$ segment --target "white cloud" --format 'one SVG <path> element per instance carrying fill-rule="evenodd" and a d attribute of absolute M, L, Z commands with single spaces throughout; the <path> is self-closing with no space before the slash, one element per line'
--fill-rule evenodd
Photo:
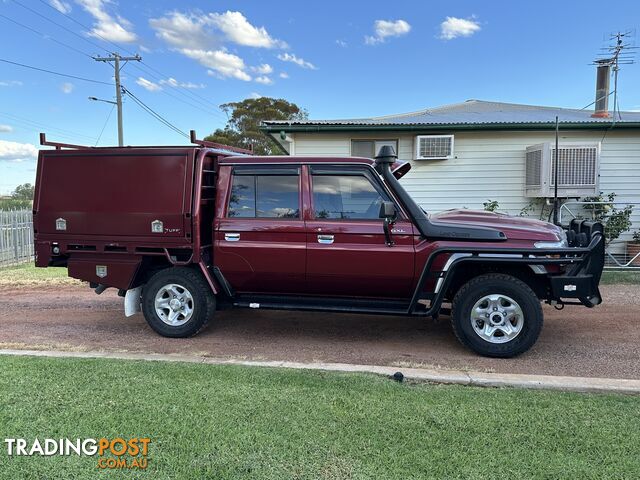
<path fill-rule="evenodd" d="M 256 92 L 253 92 L 249 94 L 249 98 L 256 99 L 263 97 L 264 96 Z"/>
<path fill-rule="evenodd" d="M 261 65 L 254 67 L 252 67 L 252 70 L 259 74 L 263 75 L 267 75 L 273 73 L 273 69 L 271 65 L 267 64 L 261 64 Z"/>
<path fill-rule="evenodd" d="M 23 84 L 23 82 L 22 81 L 14 80 L 8 80 L 6 81 L 0 81 L 0 87 L 7 87 L 22 86 Z"/>
<path fill-rule="evenodd" d="M 206 87 L 206 85 L 201 83 L 197 84 L 190 82 L 180 82 L 170 76 L 167 80 L 163 79 L 158 82 L 161 85 L 168 85 L 172 87 L 177 87 L 191 89 L 201 89 Z"/>
<path fill-rule="evenodd" d="M 263 76 L 259 76 L 254 79 L 257 83 L 260 83 L 265 85 L 269 85 L 273 84 L 273 80 L 269 77 L 265 75 L 261 75 Z"/>
<path fill-rule="evenodd" d="M 481 28 L 479 23 L 472 17 L 468 19 L 453 17 L 446 17 L 445 21 L 441 22 L 440 29 L 441 29 L 440 38 L 446 40 L 450 40 L 459 37 L 468 37 L 479 31 Z"/>
<path fill-rule="evenodd" d="M 279 75 L 279 77 L 285 79 L 289 78 L 289 77 L 288 73 L 284 72 L 281 72 Z"/>
<path fill-rule="evenodd" d="M 174 50 L 198 62 L 209 69 L 207 74 L 220 78 L 233 78 L 244 81 L 253 80 L 251 72 L 255 73 L 257 82 L 267 84 L 274 82 L 267 76 L 273 73 L 273 67 L 266 63 L 253 67 L 248 67 L 239 55 L 229 52 L 225 45 L 226 41 L 240 45 L 259 48 L 287 48 L 286 43 L 271 36 L 265 28 L 253 26 L 241 12 L 227 11 L 223 13 L 196 14 L 173 11 L 159 18 L 150 19 L 149 24 L 159 38 L 168 44 Z M 303 68 L 315 68 L 312 64 L 291 56 Z M 191 84 L 190 88 L 201 88 Z"/>
<path fill-rule="evenodd" d="M 282 61 L 289 62 L 293 63 L 303 68 L 315 70 L 318 68 L 314 64 L 296 56 L 296 55 L 288 53 L 278 54 L 276 57 Z"/>
<path fill-rule="evenodd" d="M 374 24 L 374 36 L 365 36 L 365 44 L 370 45 L 374 45 L 380 43 L 384 43 L 388 37 L 396 37 L 408 34 L 410 32 L 411 28 L 410 24 L 404 20 L 401 19 L 397 20 L 376 20 Z"/>
<path fill-rule="evenodd" d="M 272 38 L 265 27 L 256 27 L 251 24 L 241 12 L 235 11 L 228 11 L 224 13 L 211 13 L 202 20 L 207 24 L 215 27 L 224 34 L 227 39 L 239 45 L 264 48 L 287 48 L 287 44 L 283 41 Z"/>
<path fill-rule="evenodd" d="M 177 49 L 196 49 L 207 50 L 219 47 L 219 41 L 209 32 L 205 30 L 205 23 L 200 16 L 189 15 L 178 12 L 173 12 L 164 17 L 149 20 L 149 24 L 156 31 L 156 36 Z"/>
<path fill-rule="evenodd" d="M 220 78 L 230 77 L 245 81 L 250 81 L 251 77 L 246 71 L 246 67 L 243 60 L 239 57 L 221 50 L 212 51 L 206 50 L 183 49 L 182 52 L 189 57 L 197 61 L 210 69 L 206 72 L 212 76 L 216 76 Z"/>
<path fill-rule="evenodd" d="M 72 9 L 70 4 L 65 1 L 61 0 L 49 0 L 50 5 L 60 12 L 64 14 L 68 14 L 70 13 Z"/>
<path fill-rule="evenodd" d="M 92 30 L 87 35 L 115 42 L 130 43 L 137 41 L 137 36 L 132 30 L 132 23 L 117 14 L 115 19 L 111 14 L 107 12 L 106 6 L 112 4 L 111 0 L 76 0 L 95 20 Z"/>
<path fill-rule="evenodd" d="M 75 87 L 74 84 L 68 82 L 64 82 L 66 83 L 61 84 L 61 91 L 66 94 L 68 94 L 72 93 Z"/>
<path fill-rule="evenodd" d="M 148 80 L 143 77 L 138 77 L 138 78 L 135 83 L 142 87 L 151 92 L 154 92 L 162 90 L 162 87 L 158 84 L 149 80 Z"/>
<path fill-rule="evenodd" d="M 0 124 L 0 133 L 10 133 L 13 131 L 13 127 L 12 127 L 9 125 Z"/>
<path fill-rule="evenodd" d="M 38 150 L 34 145 L 26 143 L 20 143 L 0 140 L 0 161 L 19 162 L 26 160 L 37 158 Z"/>
<path fill-rule="evenodd" d="M 161 18 L 157 18 L 149 20 L 150 26 L 156 31 L 156 36 L 170 45 L 175 50 L 209 68 L 208 74 L 221 78 L 233 78 L 249 82 L 252 78 L 244 61 L 240 56 L 228 52 L 222 41 L 226 39 L 239 45 L 268 48 L 284 46 L 284 42 L 272 38 L 264 27 L 257 28 L 250 24 L 241 13 L 228 11 L 222 14 L 212 13 L 205 16 L 173 12 Z M 250 69 L 260 76 L 268 75 L 273 72 L 273 68 L 266 63 Z"/>
<path fill-rule="evenodd" d="M 337 45 L 344 48 L 348 46 L 348 44 L 347 42 L 343 40 L 337 39 L 335 42 Z"/>

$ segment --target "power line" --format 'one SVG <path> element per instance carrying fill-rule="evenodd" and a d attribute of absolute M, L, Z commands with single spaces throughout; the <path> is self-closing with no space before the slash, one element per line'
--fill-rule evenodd
<path fill-rule="evenodd" d="M 59 10 L 44 0 L 40 0 L 40 2 L 58 13 L 80 26 L 87 31 L 93 30 L 69 15 Z M 110 44 L 118 49 L 122 50 L 131 55 L 135 55 L 135 53 L 128 50 L 110 40 L 107 39 L 96 32 L 93 32 L 94 35 L 99 38 L 105 42 Z M 56 24 L 63 28 L 67 28 L 58 24 Z M 12 0 L 15 2 L 21 4 L 16 0 Z M 99 48 L 104 49 L 104 47 L 99 46 Z M 53 23 L 57 23 L 51 20 Z M 69 30 L 70 31 L 75 34 L 76 33 Z M 29 8 L 23 6 L 25 8 Z M 41 16 L 43 15 L 37 14 Z"/>
<path fill-rule="evenodd" d="M 122 86 L 123 92 L 133 99 L 140 107 L 163 124 L 177 133 L 189 139 L 189 135 L 184 132 L 163 117 L 152 109 L 130 91 L 126 87 Z"/>
<path fill-rule="evenodd" d="M 169 84 L 170 87 L 190 99 L 194 98 L 209 103 L 215 110 L 219 109 L 219 106 L 214 103 L 203 96 L 184 87 L 175 86 Z M 145 62 L 141 62 L 146 68 L 136 65 L 133 66 L 144 72 L 158 80 L 162 77 L 170 78 L 170 76 L 166 75 Z M 81 27 L 86 31 L 90 31 L 90 28 L 66 13 L 60 11 L 48 3 L 44 0 L 40 0 L 40 2 Z M 94 32 L 95 36 L 107 43 L 131 55 L 135 53 L 104 37 L 99 34 Z M 159 77 L 150 72 L 151 70 L 162 76 Z M 52 21 L 66 30 L 69 30 L 57 23 Z M 225 119 L 221 114 L 217 114 L 221 118 Z M 86 40 L 83 36 L 79 38 Z M 19 3 L 17 0 L 13 0 L 14 2 Z M 213 112 L 206 112 L 209 113 L 213 115 Z M 192 95 L 189 98 L 187 94 Z M 187 103 L 192 106 L 195 105 Z M 92 41 L 91 43 L 95 45 Z"/>
<path fill-rule="evenodd" d="M 595 103 L 604 98 L 611 96 L 614 92 L 615 90 L 610 92 L 607 95 L 596 98 L 597 99 L 593 101 L 587 105 L 581 108 L 580 110 L 584 110 L 595 104 Z"/>
<path fill-rule="evenodd" d="M 130 57 L 121 57 L 117 52 L 107 57 L 92 57 L 96 61 L 103 62 L 111 64 L 112 61 L 113 63 L 116 93 L 117 118 L 118 136 L 118 144 L 121 148 L 123 145 L 123 123 L 122 100 L 121 95 L 122 91 L 120 81 L 120 70 L 130 61 L 134 61 L 138 62 L 141 61 L 141 57 L 137 55 Z M 120 64 L 121 60 L 125 62 L 122 66 Z"/>
<path fill-rule="evenodd" d="M 187 92 L 188 93 L 197 100 L 206 102 L 218 111 L 219 106 L 207 99 L 203 96 L 183 87 L 178 87 L 184 89 L 182 90 L 177 90 L 179 88 L 169 84 L 170 87 L 176 89 L 178 92 L 183 94 L 185 97 Z M 146 71 L 149 75 L 158 79 L 159 77 L 150 72 L 150 70 L 156 72 L 160 75 L 164 77 L 170 78 L 170 76 L 166 75 L 148 64 L 144 62 L 140 62 L 148 69 Z M 138 66 L 139 70 L 143 68 L 142 66 Z M 221 114 L 217 114 L 222 118 L 223 118 Z"/>
<path fill-rule="evenodd" d="M 71 50 L 81 54 L 85 56 L 92 57 L 87 53 L 82 51 L 72 46 L 58 40 L 35 29 L 19 22 L 13 19 L 2 14 L 0 14 L 0 18 L 1 17 L 15 24 L 36 34 L 41 36 L 45 39 L 50 40 L 54 42 Z"/>
<path fill-rule="evenodd" d="M 97 146 L 102 136 L 111 116 L 116 106 L 114 103 L 109 111 L 109 112 L 101 130 L 95 142 L 94 146 Z"/>
<path fill-rule="evenodd" d="M 93 56 L 74 47 L 58 40 L 49 35 L 43 33 L 35 29 L 10 18 L 0 13 L 0 16 L 11 22 L 20 26 L 34 33 L 76 52 L 93 59 Z M 204 113 L 214 116 L 215 112 L 206 109 L 196 104 L 191 102 L 192 98 L 187 95 L 187 101 L 164 90 L 160 91 L 174 99 L 192 107 Z M 141 72 L 148 73 L 148 70 L 139 68 L 135 65 Z M 176 89 L 177 92 L 184 95 L 184 92 Z M 172 88 L 176 88 L 172 85 L 168 84 Z M 154 78 L 159 79 L 154 74 Z M 219 118 L 220 114 L 218 114 Z"/>
<path fill-rule="evenodd" d="M 209 110 L 191 102 L 200 100 L 188 96 L 185 92 L 194 93 L 184 87 L 178 87 L 166 82 L 164 85 L 168 86 L 180 94 L 184 96 L 187 100 L 184 99 L 172 94 L 165 89 L 159 91 L 183 103 L 210 115 L 223 119 L 225 119 L 222 114 L 216 111 L 220 108 L 211 102 L 209 102 L 216 110 Z M 158 81 L 163 80 L 162 78 L 150 72 L 149 69 L 136 64 L 131 66 L 137 69 Z M 147 66 L 144 61 L 140 62 Z M 184 91 L 180 89 L 180 88 L 184 89 Z"/>
<path fill-rule="evenodd" d="M 79 133 L 72 131 L 50 126 L 27 118 L 4 112 L 0 112 L 0 117 L 4 117 L 14 124 L 18 125 L 21 128 L 32 131 L 42 131 L 43 129 L 53 131 L 58 135 L 70 138 L 83 138 L 93 140 L 95 137 L 88 135 Z"/>
<path fill-rule="evenodd" d="M 111 85 L 110 83 L 106 82 L 77 76 L 53 71 L 20 63 L 0 58 L 0 62 L 2 62 L 18 66 L 25 68 L 43 72 L 55 75 L 74 79 L 88 82 L 107 85 Z"/>
<path fill-rule="evenodd" d="M 108 50 L 96 43 L 91 41 L 85 37 L 70 29 L 56 22 L 48 17 L 29 7 L 23 4 L 17 0 L 12 1 L 17 4 L 23 8 L 44 19 L 49 22 L 61 28 L 91 45 L 101 50 L 108 52 Z M 51 6 L 54 10 L 58 11 L 58 10 Z"/>

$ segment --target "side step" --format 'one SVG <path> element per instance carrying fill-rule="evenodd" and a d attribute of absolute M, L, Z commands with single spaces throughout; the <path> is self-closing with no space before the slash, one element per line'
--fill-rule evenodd
<path fill-rule="evenodd" d="M 407 315 L 410 300 L 382 300 L 324 297 L 302 296 L 256 295 L 239 295 L 234 299 L 233 306 L 243 308 L 293 310 L 316 311 L 328 311 L 348 313 L 380 314 L 389 315 Z M 413 315 L 421 315 L 421 308 Z"/>

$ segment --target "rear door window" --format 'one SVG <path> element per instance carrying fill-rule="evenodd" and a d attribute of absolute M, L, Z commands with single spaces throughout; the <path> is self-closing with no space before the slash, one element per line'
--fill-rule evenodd
<path fill-rule="evenodd" d="M 290 174 L 285 170 L 280 171 L 276 170 L 267 171 L 263 174 L 257 169 L 234 172 L 227 216 L 231 218 L 282 218 L 295 219 L 300 218 L 299 174 Z"/>

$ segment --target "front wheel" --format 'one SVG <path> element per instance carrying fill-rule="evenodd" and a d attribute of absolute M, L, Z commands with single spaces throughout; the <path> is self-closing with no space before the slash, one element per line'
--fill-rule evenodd
<path fill-rule="evenodd" d="M 540 301 L 530 287 L 517 278 L 503 274 L 486 274 L 474 278 L 461 287 L 455 295 L 452 305 L 452 324 L 454 332 L 461 343 L 483 356 L 508 358 L 518 355 L 528 350 L 536 341 L 542 329 L 543 323 L 543 314 Z"/>
<path fill-rule="evenodd" d="M 153 330 L 165 337 L 188 337 L 196 334 L 205 327 L 208 321 L 213 315 L 215 311 L 215 298 L 201 273 L 193 269 L 185 267 L 173 267 L 161 271 L 155 274 L 143 288 L 142 299 L 142 309 L 146 320 Z"/>

